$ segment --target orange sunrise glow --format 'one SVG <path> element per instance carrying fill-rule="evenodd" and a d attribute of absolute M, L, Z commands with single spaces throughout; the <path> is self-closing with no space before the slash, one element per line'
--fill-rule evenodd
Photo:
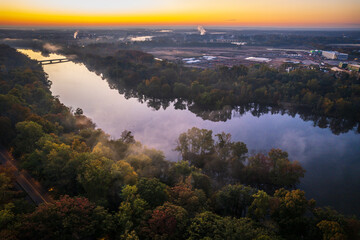
<path fill-rule="evenodd" d="M 195 2 L 186 0 L 182 1 L 173 0 L 163 1 L 146 1 L 142 0 L 128 1 L 76 1 L 76 5 L 70 1 L 45 1 L 37 0 L 33 1 L 15 0 L 13 1 L 0 3 L 0 25 L 5 26 L 103 26 L 108 25 L 112 26 L 137 25 L 189 25 L 200 24 L 204 25 L 255 26 L 300 26 L 309 27 L 313 26 L 320 27 L 355 27 L 360 25 L 360 2 L 351 0 L 339 1 L 326 1 L 322 0 L 312 1 L 308 0 L 302 1 L 290 1 L 278 0 L 272 1 L 262 0 L 250 2 L 229 0 L 219 1 L 208 1 L 200 0 Z"/>

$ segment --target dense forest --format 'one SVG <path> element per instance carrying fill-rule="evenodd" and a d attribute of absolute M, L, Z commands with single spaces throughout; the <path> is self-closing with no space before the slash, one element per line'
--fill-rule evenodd
<path fill-rule="evenodd" d="M 112 139 L 85 116 L 80 109 L 72 110 L 61 104 L 57 98 L 52 96 L 49 88 L 51 84 L 40 65 L 6 45 L 0 45 L 0 143 L 11 151 L 21 167 L 39 181 L 53 199 L 50 203 L 33 206 L 16 186 L 14 169 L 0 165 L 0 239 L 205 239 L 360 239 L 360 221 L 353 217 L 346 217 L 330 208 L 318 208 L 314 199 L 306 199 L 305 192 L 295 188 L 306 172 L 297 161 L 290 161 L 287 153 L 279 149 L 273 149 L 266 153 L 249 154 L 245 142 L 232 142 L 230 133 L 213 134 L 210 130 L 193 128 L 179 135 L 176 149 L 182 157 L 183 161 L 173 162 L 166 160 L 162 152 L 155 149 L 150 149 L 135 140 L 131 133 L 125 129 L 120 139 Z M 150 58 L 144 61 L 154 61 Z"/>
<path fill-rule="evenodd" d="M 269 112 L 285 112 L 291 115 L 300 114 L 304 120 L 312 119 L 318 127 L 330 127 L 336 134 L 356 128 L 360 133 L 360 79 L 358 74 L 323 72 L 318 69 L 298 68 L 290 72 L 285 71 L 286 63 L 278 69 L 272 68 L 265 64 L 255 64 L 250 67 L 240 65 L 231 67 L 222 66 L 215 69 L 203 69 L 189 68 L 163 60 L 156 60 L 152 55 L 138 51 L 130 50 L 119 50 L 114 52 L 112 44 L 92 44 L 82 48 L 72 47 L 64 48 L 63 53 L 68 55 L 73 54 L 77 55 L 77 60 L 83 63 L 91 70 L 103 75 L 107 80 L 112 88 L 116 88 L 127 97 L 136 97 L 143 101 L 148 101 L 148 104 L 156 109 L 169 107 L 169 101 L 174 101 L 175 108 L 183 109 L 187 106 L 192 111 L 196 113 L 212 110 L 224 110 L 225 115 L 229 112 L 225 109 L 251 109 L 255 107 L 255 114 L 261 114 Z M 226 120 L 227 116 L 217 118 Z"/>

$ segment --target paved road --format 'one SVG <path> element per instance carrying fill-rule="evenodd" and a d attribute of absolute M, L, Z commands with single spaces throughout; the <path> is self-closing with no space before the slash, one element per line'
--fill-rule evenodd
<path fill-rule="evenodd" d="M 38 205 L 42 203 L 47 203 L 51 201 L 51 198 L 46 194 L 45 193 L 40 184 L 37 182 L 25 171 L 24 170 L 20 171 L 17 166 L 16 162 L 10 154 L 2 147 L 0 147 L 0 160 L 2 164 L 10 166 L 15 168 L 16 169 L 15 173 L 17 182 L 20 186 L 28 195 L 35 204 Z"/>

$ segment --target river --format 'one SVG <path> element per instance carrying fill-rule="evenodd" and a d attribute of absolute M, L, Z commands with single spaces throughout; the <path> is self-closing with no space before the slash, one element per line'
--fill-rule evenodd
<path fill-rule="evenodd" d="M 211 129 L 215 134 L 223 131 L 231 134 L 233 140 L 245 142 L 250 152 L 267 151 L 273 148 L 279 148 L 288 152 L 290 160 L 298 160 L 306 170 L 305 176 L 302 180 L 299 188 L 305 190 L 307 198 L 314 198 L 320 206 L 329 205 L 346 214 L 355 214 L 360 215 L 360 135 L 352 131 L 338 135 L 333 134 L 330 129 L 314 127 L 312 121 L 303 121 L 298 115 L 294 117 L 278 114 L 266 114 L 256 118 L 249 112 L 241 116 L 233 112 L 232 118 L 224 122 L 213 122 L 209 120 L 204 120 L 188 110 L 176 110 L 172 104 L 165 110 L 161 108 L 156 111 L 134 98 L 127 99 L 115 89 L 110 89 L 108 82 L 89 70 L 82 64 L 71 62 L 56 64 L 44 65 L 44 69 L 52 83 L 51 90 L 54 96 L 59 96 L 60 101 L 67 106 L 83 109 L 85 115 L 92 119 L 98 128 L 102 129 L 113 138 L 118 138 L 125 129 L 131 131 L 137 140 L 149 147 L 155 148 L 163 151 L 168 160 L 177 161 L 181 157 L 174 151 L 176 140 L 180 133 L 184 132 L 192 127 Z M 42 56 L 40 52 L 35 52 L 31 50 L 19 49 L 19 51 L 37 60 L 63 58 L 64 56 L 53 54 L 47 57 Z"/>

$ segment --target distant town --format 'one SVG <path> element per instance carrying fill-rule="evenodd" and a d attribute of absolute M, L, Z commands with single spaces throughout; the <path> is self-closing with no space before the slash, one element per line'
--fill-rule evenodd
<path fill-rule="evenodd" d="M 56 50 L 57 44 L 70 46 L 75 45 L 82 47 L 93 43 L 108 48 L 110 43 L 116 49 L 131 49 L 144 51 L 154 55 L 158 61 L 167 60 L 190 67 L 203 68 L 212 68 L 222 65 L 228 66 L 241 65 L 249 66 L 255 63 L 266 63 L 273 67 L 286 66 L 286 70 L 289 72 L 297 68 L 315 68 L 324 71 L 336 71 L 359 72 L 360 66 L 360 35 L 359 31 L 325 30 L 314 31 L 308 30 L 290 30 L 228 29 L 206 28 L 200 26 L 192 28 L 180 28 L 164 29 L 160 28 L 146 29 L 137 28 L 121 29 L 47 29 L 27 30 L 4 29 L 0 30 L 0 42 L 16 47 L 40 48 L 44 53 Z"/>

